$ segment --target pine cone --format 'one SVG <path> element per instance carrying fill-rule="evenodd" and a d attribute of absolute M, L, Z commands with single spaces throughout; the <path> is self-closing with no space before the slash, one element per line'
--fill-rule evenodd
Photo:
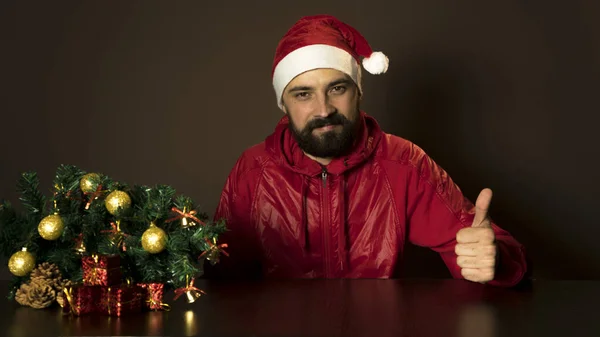
<path fill-rule="evenodd" d="M 56 297 L 56 293 L 49 281 L 43 281 L 39 280 L 37 281 L 32 281 L 29 285 L 29 289 L 26 295 L 28 301 L 30 306 L 38 309 L 45 308 L 49 306 L 55 301 Z"/>
<path fill-rule="evenodd" d="M 30 277 L 33 278 L 58 279 L 62 278 L 59 268 L 55 265 L 48 262 L 44 262 L 40 264 L 31 272 Z"/>
<path fill-rule="evenodd" d="M 49 283 L 56 292 L 62 291 L 64 281 L 63 280 L 60 271 L 56 265 L 46 262 L 42 262 L 44 263 L 39 264 L 37 268 L 32 272 L 30 278 L 32 282 L 41 281 L 45 281 Z"/>
<path fill-rule="evenodd" d="M 60 292 L 61 293 L 57 293 L 56 300 L 56 301 L 62 309 L 64 306 L 64 302 L 65 300 L 64 293 Z"/>
<path fill-rule="evenodd" d="M 30 280 L 29 281 L 29 287 L 30 289 L 35 286 L 41 286 L 46 285 L 52 287 L 53 290 L 55 281 L 41 277 L 37 277 Z"/>
<path fill-rule="evenodd" d="M 15 298 L 16 302 L 23 306 L 29 306 L 29 301 L 27 295 L 28 292 L 30 288 L 29 284 L 23 283 L 20 287 L 16 292 L 15 294 Z"/>

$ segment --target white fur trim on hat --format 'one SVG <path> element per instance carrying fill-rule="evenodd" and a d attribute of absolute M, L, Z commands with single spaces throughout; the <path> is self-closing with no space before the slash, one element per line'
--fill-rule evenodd
<path fill-rule="evenodd" d="M 389 64 L 389 60 L 387 56 L 381 52 L 377 51 L 372 53 L 368 58 L 364 58 L 362 61 L 363 66 L 369 73 L 374 74 L 379 74 L 384 73 L 387 71 Z"/>
<path fill-rule="evenodd" d="M 352 55 L 340 48 L 324 44 L 315 44 L 299 48 L 291 52 L 282 59 L 277 65 L 274 71 L 273 78 L 273 86 L 275 91 L 278 106 L 282 109 L 282 96 L 283 92 L 289 83 L 298 75 L 310 70 L 322 68 L 333 68 L 345 73 L 353 79 L 360 89 L 360 67 Z"/>

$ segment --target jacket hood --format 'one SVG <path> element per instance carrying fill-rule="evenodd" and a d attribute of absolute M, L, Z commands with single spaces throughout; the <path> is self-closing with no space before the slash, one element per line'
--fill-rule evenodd
<path fill-rule="evenodd" d="M 295 172 L 309 176 L 313 176 L 321 174 L 322 168 L 320 164 L 309 157 L 302 151 L 289 128 L 289 119 L 287 113 L 280 120 L 276 126 L 275 131 L 266 138 L 265 142 L 267 151 L 277 163 Z M 335 158 L 326 166 L 328 173 L 338 175 L 361 164 L 371 156 L 372 156 L 382 136 L 382 132 L 378 124 L 374 118 L 368 115 L 364 111 L 360 111 L 359 120 L 361 124 L 359 135 L 350 153 L 346 156 Z"/>

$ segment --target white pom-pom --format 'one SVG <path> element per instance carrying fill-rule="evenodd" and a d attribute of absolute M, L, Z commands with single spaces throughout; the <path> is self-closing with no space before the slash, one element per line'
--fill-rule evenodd
<path fill-rule="evenodd" d="M 387 56 L 381 52 L 373 52 L 370 57 L 364 58 L 362 62 L 363 66 L 369 73 L 374 74 L 379 74 L 384 73 L 387 71 L 389 64 L 389 60 Z"/>

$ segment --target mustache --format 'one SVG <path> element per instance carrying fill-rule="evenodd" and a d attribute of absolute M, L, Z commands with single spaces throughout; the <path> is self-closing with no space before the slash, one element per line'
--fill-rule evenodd
<path fill-rule="evenodd" d="M 318 118 L 311 121 L 306 125 L 306 130 L 312 131 L 317 128 L 328 126 L 339 125 L 343 125 L 348 122 L 344 116 L 338 113 L 336 113 L 323 118 Z"/>

